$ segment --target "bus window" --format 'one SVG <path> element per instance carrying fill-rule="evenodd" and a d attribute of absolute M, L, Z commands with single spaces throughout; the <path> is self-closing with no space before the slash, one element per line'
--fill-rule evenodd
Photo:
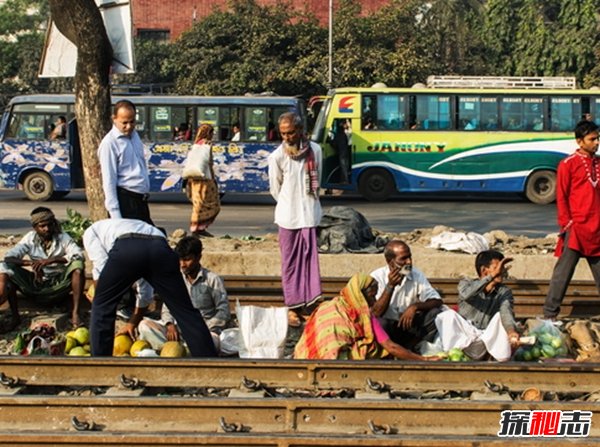
<path fill-rule="evenodd" d="M 148 128 L 146 124 L 147 123 L 146 112 L 146 106 L 136 106 L 136 130 L 142 140 L 149 140 L 148 133 Z"/>
<path fill-rule="evenodd" d="M 168 141 L 174 139 L 174 129 L 181 123 L 187 122 L 186 110 L 185 107 L 161 106 L 150 106 L 150 139 L 153 141 Z"/>
<path fill-rule="evenodd" d="M 405 129 L 405 97 L 401 95 L 386 94 L 384 95 L 378 95 L 377 102 L 377 110 L 374 119 L 377 129 L 394 130 Z"/>
<path fill-rule="evenodd" d="M 245 127 L 242 131 L 246 136 L 249 141 L 267 141 L 267 124 L 268 116 L 266 107 L 246 107 L 244 110 L 244 121 Z"/>
<path fill-rule="evenodd" d="M 202 124 L 209 124 L 216 129 L 219 124 L 218 120 L 219 116 L 218 106 L 198 106 L 197 109 L 197 125 L 198 129 Z"/>
<path fill-rule="evenodd" d="M 503 97 L 501 103 L 502 129 L 514 131 L 519 130 L 523 130 L 523 97 Z"/>
<path fill-rule="evenodd" d="M 484 130 L 498 130 L 498 97 L 485 96 L 481 97 L 480 110 L 480 116 L 481 128 Z"/>
<path fill-rule="evenodd" d="M 550 97 L 550 129 L 553 131 L 573 131 L 577 121 L 581 115 L 581 105 L 580 98 L 568 97 L 561 96 L 559 97 Z"/>
<path fill-rule="evenodd" d="M 582 116 L 582 119 L 589 119 L 593 121 L 597 120 L 600 115 L 600 98 L 591 98 L 590 103 L 589 114 L 586 116 Z"/>
<path fill-rule="evenodd" d="M 373 130 L 377 128 L 376 123 L 376 117 L 377 103 L 375 95 L 363 95 L 362 100 L 362 129 L 367 130 Z"/>
<path fill-rule="evenodd" d="M 481 113 L 481 98 L 477 96 L 460 96 L 458 103 L 458 130 L 479 130 L 481 125 L 481 121 L 480 117 Z"/>
<path fill-rule="evenodd" d="M 523 119 L 525 131 L 544 131 L 544 119 L 545 99 L 541 97 L 525 97 L 523 107 L 524 114 Z"/>
<path fill-rule="evenodd" d="M 67 105 L 55 104 L 23 104 L 17 105 L 12 109 L 10 121 L 6 137 L 36 140 L 43 140 L 48 138 L 59 116 L 65 116 L 68 122 L 73 116 L 67 113 L 68 108 Z"/>
<path fill-rule="evenodd" d="M 219 106 L 219 115 L 218 126 L 215 130 L 215 138 L 221 141 L 231 140 L 233 136 L 232 128 L 235 123 L 239 125 L 240 121 L 239 112 L 239 108 L 233 107 Z M 240 136 L 243 138 L 243 135 Z"/>
<path fill-rule="evenodd" d="M 413 103 L 412 101 L 410 114 L 411 118 L 411 129 L 424 130 L 449 130 L 452 126 L 452 122 L 450 114 L 450 97 L 445 95 L 418 95 Z"/>

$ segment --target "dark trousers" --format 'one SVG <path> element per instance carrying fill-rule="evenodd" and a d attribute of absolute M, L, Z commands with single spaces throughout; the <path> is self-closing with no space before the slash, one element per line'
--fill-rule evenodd
<path fill-rule="evenodd" d="M 578 262 L 583 255 L 577 251 L 571 249 L 567 247 L 568 240 L 565 238 L 563 251 L 560 256 L 555 265 L 550 283 L 543 310 L 545 318 L 554 318 L 560 313 L 560 306 L 563 300 L 568 286 L 571 280 Z M 600 257 L 585 257 L 590 267 L 596 286 L 600 293 Z"/>
<path fill-rule="evenodd" d="M 117 187 L 117 199 L 118 197 L 120 211 L 123 218 L 136 219 L 141 220 L 153 226 L 154 224 L 151 218 L 148 203 L 148 195 L 144 194 L 136 193 L 120 187 Z"/>
<path fill-rule="evenodd" d="M 435 321 L 436 316 L 442 311 L 441 307 L 437 307 L 426 311 L 417 311 L 413 320 L 412 326 L 406 330 L 398 326 L 398 320 L 383 319 L 382 326 L 389 336 L 392 341 L 408 349 L 412 349 L 419 341 L 425 341 L 432 342 L 437 332 Z"/>
<path fill-rule="evenodd" d="M 116 240 L 109 253 L 108 260 L 103 269 L 98 280 L 95 297 L 92 304 L 91 317 L 91 347 L 93 356 L 111 356 L 113 351 L 116 311 L 121 296 L 140 278 L 147 280 L 161 297 L 175 318 L 192 355 L 196 357 L 209 357 L 217 355 L 210 333 L 198 309 L 193 307 L 179 268 L 179 260 L 177 255 L 168 245 L 165 238 L 139 235 Z"/>

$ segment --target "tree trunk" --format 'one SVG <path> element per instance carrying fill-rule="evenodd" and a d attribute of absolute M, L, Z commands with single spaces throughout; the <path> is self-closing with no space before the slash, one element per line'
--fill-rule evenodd
<path fill-rule="evenodd" d="M 77 46 L 78 54 L 74 83 L 75 87 L 75 114 L 77 118 L 82 157 L 86 194 L 91 220 L 99 220 L 108 216 L 104 203 L 104 196 L 102 188 L 100 164 L 97 155 L 97 150 L 102 139 L 111 127 L 111 102 L 109 80 L 109 75 L 112 56 L 112 48 L 99 10 L 93 0 L 49 0 L 52 19 L 61 33 Z"/>

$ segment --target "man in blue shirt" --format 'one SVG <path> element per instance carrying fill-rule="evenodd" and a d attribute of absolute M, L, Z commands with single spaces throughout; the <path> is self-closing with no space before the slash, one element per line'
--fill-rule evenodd
<path fill-rule="evenodd" d="M 127 100 L 122 100 L 115 104 L 113 112 L 113 127 L 103 139 L 99 147 L 98 152 L 101 167 L 103 188 L 105 196 L 105 205 L 111 218 L 125 218 L 138 219 L 153 225 L 150 215 L 148 204 L 148 196 L 150 185 L 147 165 L 144 154 L 144 147 L 135 128 L 136 120 L 136 109 L 133 103 Z"/>

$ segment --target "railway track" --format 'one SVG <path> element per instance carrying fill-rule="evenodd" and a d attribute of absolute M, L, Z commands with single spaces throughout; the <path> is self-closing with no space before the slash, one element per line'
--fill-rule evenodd
<path fill-rule="evenodd" d="M 589 445 L 600 441 L 600 363 L 430 363 L 386 361 L 332 362 L 219 359 L 156 359 L 25 357 L 0 357 L 0 445 L 38 446 L 43 445 L 115 445 L 312 446 L 460 446 L 539 445 L 540 441 L 554 445 Z M 503 410 L 528 410 L 592 411 L 590 437 L 561 439 L 519 438 L 504 439 L 497 436 Z M 233 306 L 238 299 L 241 305 L 280 306 L 283 302 L 279 277 L 225 276 L 225 283 Z M 593 282 L 575 281 L 570 286 L 562 308 L 561 318 L 592 317 L 600 315 L 600 301 Z M 540 316 L 548 284 L 544 281 L 506 281 L 513 290 L 516 315 L 522 318 Z M 457 279 L 432 279 L 432 284 L 440 291 L 447 305 L 457 303 Z M 346 283 L 346 278 L 323 278 L 324 296 L 335 296 Z M 519 400 L 522 390 L 535 386 L 544 393 L 545 400 L 533 402 Z"/>
<path fill-rule="evenodd" d="M 225 286 L 228 292 L 233 310 L 237 299 L 243 305 L 279 306 L 283 304 L 281 284 L 279 277 L 259 276 L 224 276 Z M 600 298 L 594 283 L 590 281 L 572 281 L 568 289 L 561 308 L 560 318 L 588 318 L 600 315 Z M 512 289 L 515 300 L 515 312 L 518 318 L 530 318 L 543 315 L 542 309 L 548 288 L 548 281 L 534 280 L 508 280 L 504 283 Z M 434 278 L 429 281 L 440 293 L 446 305 L 455 305 L 458 300 L 457 284 L 459 280 L 455 278 Z M 348 278 L 330 277 L 325 277 L 321 279 L 324 296 L 335 296 L 346 284 Z"/>
<path fill-rule="evenodd" d="M 224 359 L 205 360 L 183 359 L 80 359 L 45 357 L 0 357 L 0 445 L 260 445 L 271 446 L 382 445 L 444 446 L 459 445 L 503 445 L 510 442 L 497 437 L 501 415 L 504 410 L 531 410 L 592 411 L 590 437 L 558 440 L 554 445 L 600 442 L 600 404 L 594 401 L 600 386 L 600 364 L 452 363 L 432 363 L 384 361 L 348 362 L 281 361 Z M 545 392 L 546 400 L 533 402 L 518 400 L 522 391 L 532 385 Z M 530 445 L 531 440 L 517 440 L 517 445 Z"/>

